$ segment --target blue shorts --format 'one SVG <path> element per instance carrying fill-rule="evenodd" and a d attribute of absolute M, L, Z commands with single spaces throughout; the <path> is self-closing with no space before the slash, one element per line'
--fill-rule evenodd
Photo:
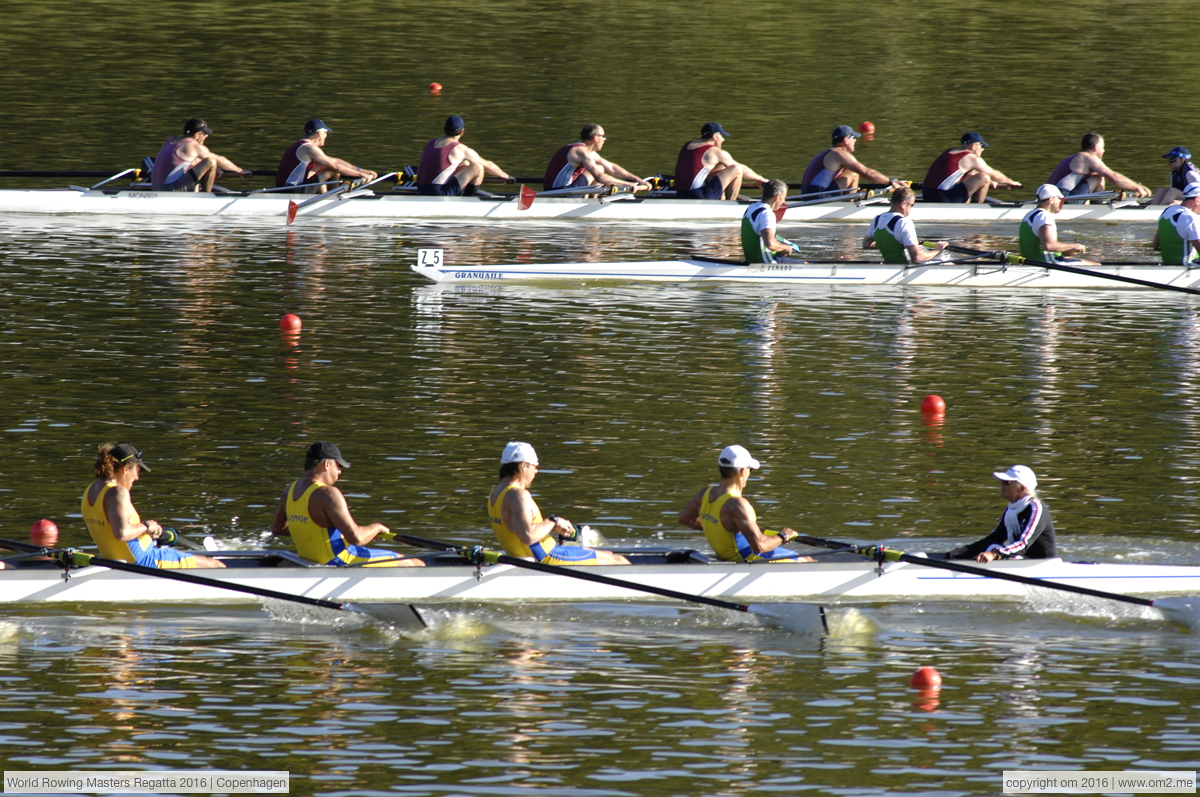
<path fill-rule="evenodd" d="M 194 169 L 190 169 L 181 175 L 178 179 L 171 183 L 164 184 L 161 188 L 156 190 L 175 192 L 189 192 L 194 190 L 199 183 L 199 180 Z"/>
<path fill-rule="evenodd" d="M 598 564 L 596 551 L 590 549 L 573 545 L 557 545 L 547 552 L 541 547 L 540 543 L 536 543 L 529 547 L 537 562 L 544 564 L 573 565 L 593 565 Z"/>
<path fill-rule="evenodd" d="M 677 192 L 679 198 L 708 200 L 721 199 L 724 192 L 720 179 L 718 175 L 712 175 L 699 189 L 692 189 L 681 192 Z"/>
<path fill-rule="evenodd" d="M 1089 182 L 1086 178 L 1080 180 L 1076 186 L 1070 192 L 1064 192 L 1066 197 L 1092 193 Z M 1074 200 L 1076 201 L 1067 202 L 1070 204 L 1082 204 L 1088 200 Z"/>
<path fill-rule="evenodd" d="M 452 177 L 444 183 L 440 184 L 417 185 L 417 192 L 419 195 L 430 196 L 462 196 L 464 192 L 461 185 L 458 180 Z"/>
<path fill-rule="evenodd" d="M 169 547 L 153 547 L 142 552 L 136 558 L 136 564 L 147 568 L 170 569 L 187 569 L 196 568 L 195 555 Z"/>
<path fill-rule="evenodd" d="M 834 184 L 827 186 L 809 185 L 802 186 L 801 195 L 819 194 L 841 190 Z"/>
<path fill-rule="evenodd" d="M 743 534 L 739 533 L 735 535 L 735 544 L 743 562 L 766 561 L 788 561 L 800 558 L 803 554 L 780 547 L 761 554 L 755 552 L 751 547 Z"/>
<path fill-rule="evenodd" d="M 968 198 L 968 193 L 965 184 L 959 182 L 949 189 L 945 190 L 935 188 L 931 190 L 937 198 L 931 201 L 946 203 L 966 203 Z M 924 199 L 929 200 L 928 192 Z"/>

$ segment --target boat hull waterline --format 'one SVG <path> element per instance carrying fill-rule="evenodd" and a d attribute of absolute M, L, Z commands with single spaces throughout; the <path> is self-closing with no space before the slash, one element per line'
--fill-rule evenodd
<path fill-rule="evenodd" d="M 633 197 L 592 199 L 553 197 L 539 198 L 527 210 L 520 210 L 515 200 L 472 197 L 432 197 L 378 193 L 367 189 L 345 193 L 301 207 L 297 217 L 409 219 L 429 218 L 524 221 L 575 219 L 647 221 L 739 221 L 747 205 L 736 202 Z M 0 191 L 0 213 L 180 216 L 287 217 L 290 202 L 301 203 L 315 198 L 311 195 L 274 193 L 230 194 L 120 190 L 25 189 Z M 910 216 L 916 222 L 976 223 L 1019 222 L 1034 205 L 1005 207 L 983 204 L 917 203 Z M 783 221 L 865 224 L 888 207 L 877 200 L 865 202 L 836 202 L 788 208 Z M 1116 204 L 1068 205 L 1055 218 L 1060 223 L 1084 221 L 1155 223 L 1163 208 Z"/>
<path fill-rule="evenodd" d="M 885 565 L 882 573 L 874 562 L 849 562 L 750 564 L 659 564 L 595 567 L 590 570 L 641 584 L 662 587 L 686 593 L 743 602 L 834 601 L 860 602 L 969 599 L 1024 600 L 1034 588 L 998 579 L 940 571 L 902 563 Z M 659 600 L 630 590 L 502 565 L 476 567 L 469 565 L 437 565 L 424 568 L 236 567 L 202 573 L 210 579 L 334 601 L 442 604 L 469 601 L 548 602 L 611 600 Z M 0 571 L 0 603 L 246 603 L 247 596 L 213 587 L 159 579 L 92 566 L 72 571 L 68 580 L 55 568 Z M 1055 559 L 1005 561 L 984 566 L 1034 578 L 1122 593 L 1151 596 L 1200 594 L 1200 567 L 1154 565 L 1070 563 Z"/>

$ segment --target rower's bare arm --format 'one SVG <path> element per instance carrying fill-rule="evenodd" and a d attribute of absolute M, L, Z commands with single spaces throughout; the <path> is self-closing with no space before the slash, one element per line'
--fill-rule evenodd
<path fill-rule="evenodd" d="M 738 163 L 728 152 L 723 149 L 712 148 L 705 153 L 706 160 L 711 153 L 716 152 L 716 162 L 728 168 L 740 168 L 742 171 L 742 179 L 754 181 L 764 185 L 769 180 L 760 175 L 747 165 Z"/>
<path fill-rule="evenodd" d="M 479 164 L 483 168 L 486 173 L 499 177 L 507 181 L 513 180 L 508 173 L 493 162 L 483 158 L 475 151 L 472 148 L 462 145 L 465 150 L 465 159 L 469 159 L 471 162 Z"/>
<path fill-rule="evenodd" d="M 862 244 L 862 248 L 865 250 L 871 250 L 876 248 L 876 242 L 874 236 L 869 234 L 864 237 Z"/>
<path fill-rule="evenodd" d="M 704 492 L 708 489 L 707 487 L 700 490 L 694 497 L 681 511 L 678 518 L 679 522 L 686 527 L 696 530 L 702 530 L 703 527 L 699 518 L 699 513 Z"/>
<path fill-rule="evenodd" d="M 229 159 L 216 153 L 212 153 L 213 156 L 219 169 L 226 172 L 236 173 L 243 177 L 251 176 L 252 172 L 246 169 L 242 169 Z"/>
<path fill-rule="evenodd" d="M 326 486 L 316 490 L 310 499 L 310 517 L 321 526 L 336 528 L 341 531 L 346 540 L 354 545 L 367 545 L 379 534 L 390 530 L 381 523 L 373 523 L 360 527 L 353 518 L 343 495 L 336 487 Z"/>
<path fill-rule="evenodd" d="M 1118 172 L 1111 169 L 1098 158 L 1089 156 L 1087 162 L 1094 172 L 1111 180 L 1116 187 L 1136 193 L 1140 197 L 1150 196 L 1152 192 L 1148 188 Z"/>
<path fill-rule="evenodd" d="M 161 534 L 162 528 L 155 520 L 148 520 L 135 524 L 129 524 L 128 519 L 135 511 L 132 505 L 128 490 L 117 485 L 107 493 L 105 497 L 104 508 L 105 514 L 115 538 L 120 541 L 125 542 L 133 540 L 145 532 L 155 538 Z"/>
<path fill-rule="evenodd" d="M 739 497 L 729 499 L 721 509 L 721 518 L 727 527 L 731 526 L 744 536 L 751 548 L 757 553 L 761 554 L 775 549 L 783 542 L 779 536 L 766 534 L 758 527 L 755 510 L 746 499 Z"/>
<path fill-rule="evenodd" d="M 888 176 L 867 166 L 859 161 L 852 155 L 848 153 L 837 153 L 837 157 L 841 162 L 842 167 L 859 174 L 872 182 L 888 184 L 893 182 Z"/>
<path fill-rule="evenodd" d="M 286 507 L 288 498 L 288 492 L 292 489 L 290 484 L 284 491 L 276 508 L 270 529 L 273 534 L 277 536 L 290 536 L 290 532 L 288 528 Z"/>
<path fill-rule="evenodd" d="M 773 230 L 769 228 L 761 231 L 761 236 L 769 251 L 779 253 L 781 253 L 786 256 L 792 254 L 792 247 L 780 241 Z"/>
<path fill-rule="evenodd" d="M 505 495 L 501 509 L 505 525 L 527 546 L 540 541 L 561 525 L 565 528 L 570 522 L 561 517 L 557 520 L 544 520 L 535 524 L 533 520 L 537 511 L 536 505 L 527 490 L 513 488 Z"/>
<path fill-rule="evenodd" d="M 982 157 L 975 156 L 971 156 L 975 161 L 973 168 L 977 168 L 980 172 L 989 178 L 997 186 L 1007 188 L 1019 188 L 1023 186 L 1019 183 L 1012 180 L 1000 171 L 988 166 Z"/>
<path fill-rule="evenodd" d="M 1159 233 L 1156 231 L 1153 237 L 1151 246 L 1153 251 L 1159 251 L 1161 248 L 1159 237 Z"/>
<path fill-rule="evenodd" d="M 606 173 L 611 175 L 619 180 L 628 181 L 627 184 L 631 184 L 636 189 L 649 187 L 649 183 L 615 163 L 602 158 L 597 157 L 598 162 L 603 168 Z"/>
<path fill-rule="evenodd" d="M 352 164 L 342 159 L 327 155 L 321 149 L 310 144 L 305 147 L 311 160 L 324 169 L 336 171 L 340 176 L 361 177 L 369 180 L 379 176 L 374 171 L 363 169 Z"/>
<path fill-rule="evenodd" d="M 1073 254 L 1081 254 L 1086 252 L 1086 246 L 1079 243 L 1069 243 L 1060 241 L 1055 238 L 1050 238 L 1049 226 L 1043 225 L 1038 231 L 1043 250 L 1046 251 L 1070 255 Z"/>
<path fill-rule="evenodd" d="M 928 249 L 922 246 L 916 244 L 905 247 L 912 261 L 916 263 L 926 262 L 940 255 L 948 246 L 948 242 L 944 241 L 938 241 L 935 249 Z"/>

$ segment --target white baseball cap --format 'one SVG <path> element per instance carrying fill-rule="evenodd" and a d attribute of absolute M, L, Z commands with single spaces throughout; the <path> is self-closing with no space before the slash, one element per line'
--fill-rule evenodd
<path fill-rule="evenodd" d="M 1190 182 L 1185 188 L 1182 193 L 1183 199 L 1190 199 L 1200 197 L 1200 182 Z"/>
<path fill-rule="evenodd" d="M 1051 198 L 1063 198 L 1064 196 L 1060 189 L 1055 184 L 1042 184 L 1037 190 L 1036 195 L 1039 200 L 1045 200 Z"/>
<path fill-rule="evenodd" d="M 1019 483 L 1030 490 L 1035 490 L 1038 483 L 1036 476 L 1033 471 L 1029 467 L 1022 465 L 1015 465 L 1003 472 L 994 472 L 993 475 L 996 479 L 1003 481 L 1014 481 Z"/>
<path fill-rule="evenodd" d="M 531 445 L 525 442 L 509 442 L 502 453 L 501 464 L 505 464 L 517 462 L 526 462 L 536 466 L 539 465 L 539 460 L 535 450 Z"/>
<path fill-rule="evenodd" d="M 747 449 L 739 445 L 732 445 L 723 449 L 718 459 L 718 464 L 723 467 L 759 469 L 760 465 L 759 461 L 753 458 L 750 454 Z"/>

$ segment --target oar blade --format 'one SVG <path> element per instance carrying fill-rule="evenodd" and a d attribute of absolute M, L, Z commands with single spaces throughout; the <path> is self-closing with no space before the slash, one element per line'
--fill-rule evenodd
<path fill-rule="evenodd" d="M 398 603 L 375 603 L 361 604 L 343 603 L 341 609 L 348 611 L 366 615 L 376 621 L 390 626 L 398 631 L 413 633 L 421 631 L 428 627 L 418 610 L 410 604 Z"/>
<path fill-rule="evenodd" d="M 1183 597 L 1181 598 L 1160 598 L 1152 601 L 1153 608 L 1160 610 L 1168 621 L 1185 626 L 1195 631 L 1200 629 L 1200 597 Z"/>
<path fill-rule="evenodd" d="M 286 225 L 291 225 L 294 221 L 296 217 L 298 209 L 298 204 L 294 201 L 289 201 L 287 215 Z"/>
<path fill-rule="evenodd" d="M 522 211 L 527 210 L 531 207 L 536 196 L 536 193 L 526 185 L 522 185 L 520 191 L 518 201 L 518 210 Z"/>
<path fill-rule="evenodd" d="M 751 604 L 746 607 L 749 612 L 761 618 L 765 622 L 798 635 L 811 636 L 824 636 L 828 629 L 823 608 L 819 605 L 803 603 L 774 603 L 772 604 Z"/>

